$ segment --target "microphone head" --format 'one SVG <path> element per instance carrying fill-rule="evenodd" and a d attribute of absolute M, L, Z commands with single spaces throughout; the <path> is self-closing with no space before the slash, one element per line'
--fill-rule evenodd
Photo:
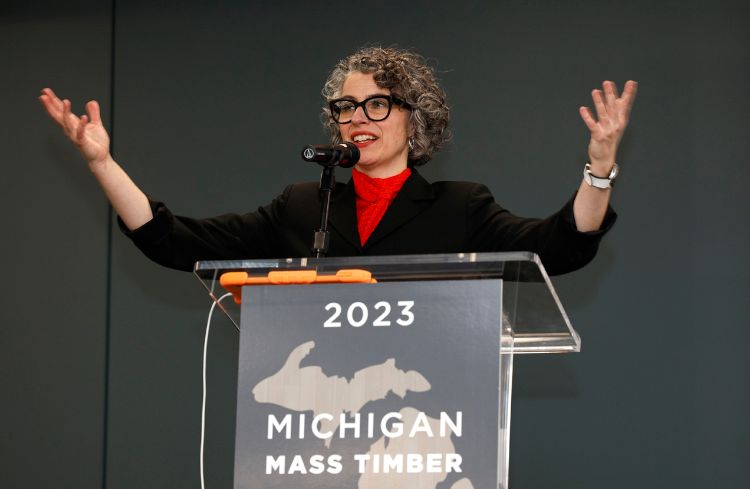
<path fill-rule="evenodd" d="M 343 168 L 350 168 L 354 166 L 358 161 L 360 157 L 360 151 L 354 143 L 350 142 L 343 142 L 336 145 L 335 149 L 340 151 L 341 153 L 338 161 L 338 165 Z"/>
<path fill-rule="evenodd" d="M 340 166 L 344 168 L 348 168 L 352 167 L 358 162 L 360 155 L 359 150 L 353 142 L 343 142 L 333 146 L 323 145 L 310 145 L 303 147 L 301 155 L 305 161 L 314 162 L 326 166 Z"/>
<path fill-rule="evenodd" d="M 326 163 L 331 159 L 331 155 L 330 146 L 318 145 L 308 145 L 303 148 L 301 153 L 302 157 L 305 161 L 319 163 Z"/>

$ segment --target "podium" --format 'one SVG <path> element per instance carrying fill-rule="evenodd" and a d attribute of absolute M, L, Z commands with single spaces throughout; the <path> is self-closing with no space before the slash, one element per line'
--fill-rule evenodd
<path fill-rule="evenodd" d="M 533 253 L 516 252 L 333 258 L 301 258 L 272 260 L 205 261 L 196 263 L 195 273 L 213 299 L 240 331 L 234 488 L 287 488 L 432 489 L 508 488 L 508 474 L 513 362 L 514 354 L 580 352 L 580 338 L 571 325 L 539 258 Z M 270 272 L 308 270 L 326 277 L 348 269 L 368 271 L 376 283 L 344 283 L 243 286 L 241 304 L 231 298 L 218 302 L 226 292 L 219 281 L 226 272 L 245 272 L 251 277 L 265 277 Z"/>

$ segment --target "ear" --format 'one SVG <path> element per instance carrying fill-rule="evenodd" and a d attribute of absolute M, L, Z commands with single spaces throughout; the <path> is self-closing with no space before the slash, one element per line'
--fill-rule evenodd
<path fill-rule="evenodd" d="M 414 111 L 411 111 L 409 116 L 408 123 L 408 129 L 407 133 L 409 138 L 414 138 L 416 133 L 416 125 L 413 119 L 414 117 Z"/>

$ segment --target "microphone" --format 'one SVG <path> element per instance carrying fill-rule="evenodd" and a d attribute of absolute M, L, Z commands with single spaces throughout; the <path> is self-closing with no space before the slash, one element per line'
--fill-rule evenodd
<path fill-rule="evenodd" d="M 335 145 L 309 145 L 304 147 L 302 151 L 302 157 L 305 161 L 314 162 L 327 166 L 339 166 L 343 168 L 349 168 L 354 166 L 358 161 L 361 153 L 353 142 L 343 142 Z"/>

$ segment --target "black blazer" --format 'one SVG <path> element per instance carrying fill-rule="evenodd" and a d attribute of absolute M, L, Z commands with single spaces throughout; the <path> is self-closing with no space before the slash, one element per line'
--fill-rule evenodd
<path fill-rule="evenodd" d="M 332 196 L 330 212 L 330 246 L 328 256 L 389 255 L 400 254 L 507 251 L 531 251 L 539 254 L 549 273 L 560 274 L 580 268 L 594 257 L 601 237 L 614 223 L 617 215 L 609 209 L 601 230 L 589 234 L 576 231 L 571 200 L 560 211 L 545 219 L 518 218 L 496 203 L 485 185 L 465 182 L 438 182 L 430 184 L 414 170 L 364 246 L 360 245 L 357 225 L 354 187 L 351 180 L 345 185 L 337 185 Z M 319 227 L 321 202 L 317 182 L 290 185 L 270 204 L 248 214 L 228 214 L 207 219 L 195 219 L 173 215 L 162 202 L 150 201 L 155 218 L 131 233 L 120 221 L 121 228 L 148 257 L 162 265 L 191 272 L 195 261 L 312 256 L 313 231 Z"/>

